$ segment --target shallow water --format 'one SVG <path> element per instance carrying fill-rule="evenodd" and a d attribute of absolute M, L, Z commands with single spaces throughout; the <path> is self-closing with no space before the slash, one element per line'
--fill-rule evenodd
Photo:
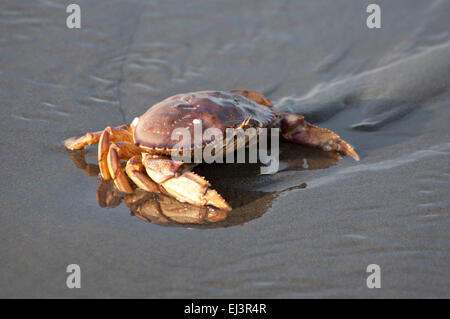
<path fill-rule="evenodd" d="M 27 2 L 8 0 L 0 5 L 0 98 L 2 166 L 1 193 L 0 297 L 425 297 L 450 297 L 449 263 L 450 113 L 450 42 L 449 1 L 376 1 L 382 7 L 382 30 L 369 30 L 365 25 L 367 2 L 343 1 L 196 1 L 187 6 L 184 1 L 77 1 L 82 10 L 82 30 L 68 30 L 65 25 L 65 1 L 44 0 Z M 111 209 L 100 208 L 95 197 L 100 180 L 77 169 L 62 144 L 64 138 L 130 121 L 153 104 L 175 93 L 211 89 L 225 90 L 243 87 L 264 92 L 278 108 L 303 114 L 311 121 L 335 131 L 358 149 L 360 164 L 346 158 L 339 160 L 322 152 L 292 145 L 282 146 L 282 171 L 273 176 L 258 176 L 257 167 L 250 165 L 212 165 L 197 168 L 237 207 L 227 221 L 212 227 L 165 227 L 130 217 L 130 210 L 123 202 Z M 66 265 L 77 262 L 82 268 L 82 289 L 66 289 Z M 373 263 L 382 266 L 382 289 L 366 288 L 366 266 Z M 95 164 L 95 147 L 86 152 L 87 161 Z"/>

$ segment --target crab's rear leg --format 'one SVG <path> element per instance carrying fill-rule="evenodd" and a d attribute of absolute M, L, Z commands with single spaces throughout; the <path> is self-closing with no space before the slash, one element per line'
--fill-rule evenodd
<path fill-rule="evenodd" d="M 359 157 L 355 150 L 347 142 L 343 140 L 335 133 L 329 130 L 312 125 L 305 120 L 303 116 L 295 114 L 280 112 L 277 113 L 279 120 L 279 125 L 282 137 L 287 140 L 292 142 L 314 146 L 326 151 L 333 151 L 338 152 L 343 155 L 349 155 L 357 161 L 359 161 Z"/>
<path fill-rule="evenodd" d="M 149 177 L 155 182 L 161 185 L 165 191 L 180 201 L 186 202 L 198 206 L 213 206 L 223 210 L 231 210 L 231 208 L 227 203 L 214 189 L 210 188 L 210 183 L 200 176 L 189 170 L 193 167 L 188 166 L 181 162 L 172 160 L 168 158 L 153 157 L 148 154 L 143 154 L 143 164 Z"/>

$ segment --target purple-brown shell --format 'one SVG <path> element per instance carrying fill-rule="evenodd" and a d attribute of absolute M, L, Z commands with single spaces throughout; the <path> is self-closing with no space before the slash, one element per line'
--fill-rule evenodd
<path fill-rule="evenodd" d="M 240 95 L 218 91 L 203 91 L 199 92 L 180 94 L 168 98 L 150 107 L 139 119 L 134 130 L 134 139 L 137 145 L 154 149 L 171 149 L 176 145 L 179 147 L 194 147 L 194 120 L 202 120 L 202 133 L 209 128 L 219 128 L 224 136 L 226 128 L 237 128 L 248 120 L 251 127 L 265 127 L 273 120 L 274 114 L 270 108 L 261 105 Z M 190 145 L 179 145 L 181 138 L 172 140 L 172 132 L 178 128 L 187 128 L 192 136 Z M 203 140 L 202 145 L 206 145 L 213 141 Z"/>

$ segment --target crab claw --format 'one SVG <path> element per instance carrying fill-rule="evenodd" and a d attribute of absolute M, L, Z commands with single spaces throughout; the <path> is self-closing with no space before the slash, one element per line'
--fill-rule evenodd
<path fill-rule="evenodd" d="M 339 139 L 333 143 L 332 149 L 344 155 L 348 155 L 350 156 L 357 161 L 361 160 L 360 159 L 359 155 L 356 152 L 351 145 L 346 142 L 343 140 Z"/>
<path fill-rule="evenodd" d="M 174 161 L 168 158 L 154 157 L 148 154 L 142 154 L 142 162 L 149 177 L 155 182 L 161 185 L 165 191 L 180 201 L 189 203 L 198 206 L 213 206 L 223 210 L 231 210 L 231 208 L 227 203 L 214 189 L 210 188 L 210 183 L 202 177 L 191 171 L 185 171 L 190 167 L 179 161 Z"/>
<path fill-rule="evenodd" d="M 280 124 L 281 134 L 286 140 L 297 143 L 318 147 L 325 151 L 334 151 L 344 155 L 349 155 L 357 161 L 360 160 L 359 156 L 353 148 L 353 147 L 343 140 L 335 133 L 329 130 L 315 126 L 306 121 L 303 116 L 295 114 L 281 112 L 279 113 L 280 119 Z"/>
<path fill-rule="evenodd" d="M 171 178 L 161 184 L 168 193 L 180 200 L 198 206 L 204 206 L 208 205 L 216 207 L 222 210 L 228 211 L 232 209 L 228 204 L 215 190 L 210 188 L 210 183 L 200 176 L 192 172 L 186 172 L 179 176 Z"/>

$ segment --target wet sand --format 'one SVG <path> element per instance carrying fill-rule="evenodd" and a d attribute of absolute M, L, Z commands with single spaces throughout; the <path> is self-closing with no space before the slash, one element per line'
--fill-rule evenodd
<path fill-rule="evenodd" d="M 43 0 L 30 3 L 8 0 L 0 5 L 0 73 L 1 157 L 0 297 L 211 297 L 267 297 L 271 298 L 328 297 L 450 297 L 449 263 L 450 149 L 450 42 L 449 1 L 376 1 L 382 8 L 382 29 L 370 30 L 365 26 L 367 1 L 229 1 L 225 3 L 198 0 L 187 6 L 184 1 L 78 1 L 82 11 L 82 30 L 71 30 L 65 27 L 66 7 L 63 1 Z M 337 132 L 355 147 L 362 159 L 357 164 L 350 157 L 339 160 L 323 152 L 289 144 L 281 149 L 282 171 L 275 175 L 260 176 L 255 165 L 214 165 L 197 167 L 197 171 L 207 177 L 235 208 L 227 221 L 208 226 L 166 227 L 131 216 L 137 212 L 122 199 L 107 209 L 97 203 L 100 180 L 96 175 L 96 147 L 92 147 L 82 154 L 94 166 L 84 167 L 93 177 L 78 169 L 61 143 L 68 137 L 129 122 L 153 104 L 175 93 L 211 89 L 224 90 L 242 88 L 262 91 L 278 108 L 305 115 L 308 120 Z M 375 263 L 382 267 L 382 289 L 366 288 L 366 266 Z M 67 264 L 78 263 L 82 270 L 82 289 L 66 288 Z"/>

